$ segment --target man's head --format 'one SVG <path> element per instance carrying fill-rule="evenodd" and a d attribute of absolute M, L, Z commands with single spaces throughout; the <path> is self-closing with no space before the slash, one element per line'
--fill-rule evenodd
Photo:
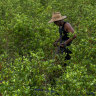
<path fill-rule="evenodd" d="M 63 22 L 63 20 L 58 20 L 60 21 L 54 21 L 54 25 L 55 24 L 58 26 L 62 26 Z"/>
<path fill-rule="evenodd" d="M 56 25 L 60 25 L 61 21 L 62 23 L 62 20 L 66 18 L 66 16 L 61 16 L 60 12 L 56 12 L 52 14 L 52 19 L 47 23 L 52 23 L 53 21 Z"/>

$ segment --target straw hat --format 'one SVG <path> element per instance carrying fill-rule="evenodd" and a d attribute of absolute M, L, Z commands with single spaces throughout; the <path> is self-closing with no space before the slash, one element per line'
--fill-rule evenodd
<path fill-rule="evenodd" d="M 62 20 L 66 18 L 68 16 L 61 16 L 60 12 L 57 12 L 52 14 L 52 19 L 47 23 L 53 23 L 51 22 Z"/>

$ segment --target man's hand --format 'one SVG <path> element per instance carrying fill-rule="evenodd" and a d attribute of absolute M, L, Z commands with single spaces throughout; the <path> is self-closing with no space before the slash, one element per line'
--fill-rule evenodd
<path fill-rule="evenodd" d="M 62 43 L 61 42 L 60 47 L 66 47 L 65 41 L 64 43 Z"/>
<path fill-rule="evenodd" d="M 55 41 L 53 44 L 55 47 L 58 46 L 58 42 Z"/>
<path fill-rule="evenodd" d="M 76 33 L 73 37 L 74 40 L 77 36 Z"/>

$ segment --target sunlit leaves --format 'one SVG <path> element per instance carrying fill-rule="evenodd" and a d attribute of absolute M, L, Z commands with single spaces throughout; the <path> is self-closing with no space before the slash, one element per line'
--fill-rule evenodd
<path fill-rule="evenodd" d="M 49 1 L 43 0 L 5 0 L 1 2 L 0 3 L 0 39 L 0 55 L 0 69 L 0 80 L 2 81 L 2 85 L 0 82 L 0 92 L 2 92 L 4 96 L 44 96 L 51 96 L 55 95 L 54 96 L 58 94 L 62 96 L 77 96 L 82 95 L 87 96 L 87 93 L 90 94 L 90 92 L 96 93 L 96 38 L 96 31 L 95 33 L 96 25 L 96 11 L 95 0 L 70 0 L 70 2 L 67 0 L 47 0 Z M 61 55 L 63 56 L 58 56 L 53 59 L 54 51 L 53 43 L 58 37 L 59 39 L 58 27 L 53 24 L 48 24 L 48 22 L 51 18 L 52 11 L 53 12 L 57 12 L 55 11 L 60 11 L 62 15 L 67 15 L 67 18 L 63 21 L 69 22 L 75 30 L 74 34 L 69 33 L 69 36 L 72 38 L 75 33 L 78 37 L 73 41 L 71 45 L 66 48 L 69 48 L 72 52 L 70 61 L 65 61 L 65 58 L 64 60 L 66 54 Z M 67 63 L 67 67 L 62 66 L 65 63 Z M 1 62 L 2 64 L 2 70 L 1 67 Z M 52 92 L 53 88 L 54 90 L 52 94 Z"/>

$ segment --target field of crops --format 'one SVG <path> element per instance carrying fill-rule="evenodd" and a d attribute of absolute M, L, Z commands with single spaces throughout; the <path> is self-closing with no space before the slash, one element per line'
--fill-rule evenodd
<path fill-rule="evenodd" d="M 0 93 L 4 96 L 95 96 L 96 94 L 96 0 L 41 0 L 0 0 Z M 55 48 L 53 45 L 54 41 L 59 38 L 58 26 L 57 26 L 53 23 L 49 24 L 48 22 L 51 18 L 53 12 L 59 12 L 63 15 L 65 15 L 68 17 L 63 21 L 69 22 L 72 26 L 74 29 L 77 36 L 77 37 L 68 48 L 72 51 L 71 58 L 71 60 L 67 61 L 64 60 L 66 54 L 55 55 L 56 46 Z M 67 67 L 63 66 L 65 62 L 66 64 L 67 62 Z M 72 34 L 69 33 L 70 38 Z"/>

